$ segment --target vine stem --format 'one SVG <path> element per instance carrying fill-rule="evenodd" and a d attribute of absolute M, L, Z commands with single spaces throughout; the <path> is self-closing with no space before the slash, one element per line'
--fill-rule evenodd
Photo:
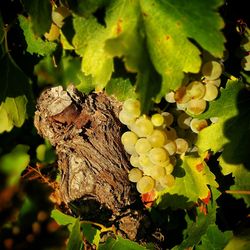
<path fill-rule="evenodd" d="M 232 194 L 245 194 L 250 195 L 250 191 L 248 190 L 226 190 L 225 193 Z"/>
<path fill-rule="evenodd" d="M 106 228 L 106 227 L 99 223 L 94 222 L 85 220 L 81 221 L 80 222 L 80 223 L 85 224 L 91 224 L 100 228 L 101 233 L 105 232 L 112 231 L 116 234 L 116 230 L 114 226 L 113 226 Z"/>

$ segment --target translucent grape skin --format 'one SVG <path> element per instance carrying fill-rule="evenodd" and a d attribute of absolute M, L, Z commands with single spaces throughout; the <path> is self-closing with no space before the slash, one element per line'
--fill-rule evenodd
<path fill-rule="evenodd" d="M 219 92 L 217 87 L 213 84 L 210 83 L 206 84 L 205 88 L 206 88 L 205 94 L 203 98 L 204 100 L 208 101 L 212 101 L 216 99 L 218 95 Z"/>
<path fill-rule="evenodd" d="M 187 141 L 185 139 L 181 138 L 177 138 L 175 141 L 177 148 L 176 152 L 177 154 L 181 154 L 185 153 L 188 149 L 189 146 Z"/>
<path fill-rule="evenodd" d="M 189 83 L 187 87 L 187 92 L 192 99 L 201 99 L 205 94 L 206 89 L 203 83 L 198 81 L 194 81 L 190 83 Z"/>
<path fill-rule="evenodd" d="M 171 140 L 167 140 L 165 145 L 164 146 L 165 149 L 167 150 L 169 155 L 174 155 L 176 153 L 177 147 L 175 141 Z"/>
<path fill-rule="evenodd" d="M 122 134 L 121 139 L 121 141 L 123 145 L 127 145 L 132 144 L 130 145 L 135 145 L 138 139 L 138 137 L 134 132 L 130 131 L 126 131 L 126 132 Z"/>
<path fill-rule="evenodd" d="M 157 165 L 151 168 L 151 170 L 152 170 L 150 174 L 151 177 L 155 180 L 157 180 L 164 176 L 165 176 L 166 172 L 165 168 L 159 165 Z"/>
<path fill-rule="evenodd" d="M 172 91 L 168 93 L 165 95 L 165 100 L 170 103 L 175 103 L 176 102 L 174 97 L 175 95 L 176 94 Z"/>
<path fill-rule="evenodd" d="M 206 120 L 204 119 L 200 119 L 202 120 L 195 118 L 193 118 L 190 124 L 190 126 L 191 130 L 195 133 L 199 133 L 202 129 L 208 126 L 208 124 Z"/>
<path fill-rule="evenodd" d="M 142 178 L 143 174 L 141 170 L 137 168 L 133 168 L 129 171 L 128 178 L 131 182 L 135 182 L 135 183 L 137 182 Z"/>
<path fill-rule="evenodd" d="M 161 147 L 165 144 L 167 136 L 165 132 L 163 130 L 155 129 L 155 131 L 154 129 L 152 133 L 148 138 L 149 142 L 151 143 L 152 147 Z"/>
<path fill-rule="evenodd" d="M 123 110 L 126 112 L 131 116 L 135 118 L 139 117 L 141 112 L 140 109 L 140 102 L 138 100 L 130 98 L 130 99 L 125 100 L 123 104 Z"/>
<path fill-rule="evenodd" d="M 170 187 L 174 186 L 175 183 L 175 179 L 173 175 L 169 174 L 168 174 L 163 177 L 159 179 L 160 184 L 164 187 Z"/>
<path fill-rule="evenodd" d="M 134 167 L 140 168 L 139 167 L 141 166 L 139 162 L 139 156 L 136 154 L 132 154 L 130 157 L 130 164 Z"/>
<path fill-rule="evenodd" d="M 153 114 L 151 118 L 151 120 L 152 124 L 156 127 L 159 127 L 163 125 L 164 121 L 164 117 L 160 114 L 156 114 L 158 113 L 154 114 Z"/>
<path fill-rule="evenodd" d="M 222 67 L 220 63 L 216 61 L 208 61 L 202 66 L 201 71 L 205 78 L 209 80 L 213 80 L 217 79 L 221 76 L 222 72 Z"/>
<path fill-rule="evenodd" d="M 164 148 L 158 147 L 156 148 L 154 148 L 149 151 L 149 158 L 154 164 L 159 165 L 167 161 L 169 161 L 169 157 L 167 152 Z"/>
<path fill-rule="evenodd" d="M 176 102 L 180 104 L 184 104 L 190 101 L 191 100 L 191 96 L 189 95 L 185 86 L 182 86 L 182 87 L 177 90 L 176 90 L 174 98 L 175 98 Z"/>
<path fill-rule="evenodd" d="M 189 100 L 187 107 L 187 112 L 191 114 L 192 115 L 198 115 L 204 112 L 206 108 L 206 101 L 203 99 L 194 99 L 190 101 Z"/>
<path fill-rule="evenodd" d="M 131 116 L 127 111 L 123 110 L 121 110 L 119 114 L 119 118 L 120 122 L 124 124 L 125 125 L 129 126 L 133 124 L 135 121 L 135 117 Z"/>
<path fill-rule="evenodd" d="M 131 130 L 136 133 L 139 137 L 146 137 L 151 135 L 154 129 L 153 125 L 150 119 L 149 120 L 146 116 L 142 116 L 137 119 L 136 120 L 131 126 Z"/>
<path fill-rule="evenodd" d="M 145 138 L 141 138 L 139 139 L 138 139 L 135 145 L 135 149 L 138 154 L 144 154 L 148 152 L 149 152 L 152 147 L 149 141 L 147 141 L 149 140 Z"/>
<path fill-rule="evenodd" d="M 147 193 L 153 190 L 154 186 L 155 186 L 155 182 L 152 177 L 148 176 L 143 176 L 137 183 L 136 187 L 138 192 L 142 194 Z"/>

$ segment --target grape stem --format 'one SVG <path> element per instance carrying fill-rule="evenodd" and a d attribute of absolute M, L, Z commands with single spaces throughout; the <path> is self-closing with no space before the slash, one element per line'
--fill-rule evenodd
<path fill-rule="evenodd" d="M 91 224 L 100 228 L 101 233 L 111 231 L 115 233 L 116 235 L 116 228 L 112 225 L 111 227 L 107 227 L 107 228 L 101 224 L 99 223 L 94 222 L 85 220 L 79 222 L 82 224 Z"/>
<path fill-rule="evenodd" d="M 226 190 L 225 193 L 232 194 L 243 194 L 250 195 L 250 191 L 246 190 Z"/>

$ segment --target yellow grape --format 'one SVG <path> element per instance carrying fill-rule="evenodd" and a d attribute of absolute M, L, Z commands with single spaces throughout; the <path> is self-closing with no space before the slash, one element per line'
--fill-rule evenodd
<path fill-rule="evenodd" d="M 214 80 L 220 77 L 222 73 L 222 67 L 220 63 L 216 61 L 207 61 L 202 67 L 201 71 L 205 78 L 209 80 Z"/>
<path fill-rule="evenodd" d="M 149 140 L 145 138 L 142 138 L 138 139 L 135 145 L 135 149 L 138 154 L 144 154 L 148 152 L 149 152 L 149 151 L 152 147 L 149 141 L 147 141 Z"/>
<path fill-rule="evenodd" d="M 176 152 L 177 154 L 181 154 L 185 153 L 188 149 L 189 146 L 187 141 L 185 139 L 181 138 L 177 138 L 175 141 L 177 148 Z"/>
<path fill-rule="evenodd" d="M 153 167 L 154 165 L 149 158 L 150 157 L 146 154 L 141 154 L 139 157 L 139 162 L 140 166 L 145 167 Z"/>
<path fill-rule="evenodd" d="M 128 178 L 131 182 L 137 182 L 142 178 L 143 174 L 141 170 L 137 168 L 133 168 L 129 171 Z"/>
<path fill-rule="evenodd" d="M 166 173 L 165 168 L 161 166 L 157 165 L 152 168 L 150 169 L 152 170 L 150 174 L 150 175 L 153 179 L 157 180 L 164 176 Z"/>
<path fill-rule="evenodd" d="M 188 102 L 187 108 L 187 112 L 191 114 L 192 115 L 198 115 L 204 112 L 206 108 L 206 101 L 203 99 L 192 99 L 192 100 Z"/>
<path fill-rule="evenodd" d="M 187 87 L 187 92 L 192 99 L 201 99 L 205 94 L 206 89 L 204 85 L 204 84 L 198 81 L 194 81 L 190 83 L 189 83 Z"/>
<path fill-rule="evenodd" d="M 172 91 L 168 93 L 165 95 L 165 100 L 170 103 L 175 103 L 176 102 L 174 97 L 175 95 L 176 94 Z"/>
<path fill-rule="evenodd" d="M 216 86 L 217 87 L 219 87 L 221 83 L 221 79 L 219 77 L 218 79 L 212 80 L 204 79 L 203 82 L 207 84 L 212 84 Z"/>
<path fill-rule="evenodd" d="M 125 125 L 129 126 L 133 126 L 132 125 L 135 121 L 135 117 L 132 116 L 124 110 L 121 110 L 119 114 L 119 119 L 121 122 L 122 123 Z"/>
<path fill-rule="evenodd" d="M 153 114 L 151 118 L 151 120 L 152 124 L 156 127 L 159 127 L 163 125 L 164 121 L 164 117 L 160 114 Z"/>
<path fill-rule="evenodd" d="M 182 87 L 178 89 L 175 93 L 175 96 L 174 97 L 177 103 L 182 104 L 184 104 L 191 100 L 191 96 L 187 93 L 187 90 L 185 86 L 182 86 Z"/>
<path fill-rule="evenodd" d="M 167 151 L 163 148 L 159 147 L 155 148 L 152 148 L 149 152 L 149 158 L 154 164 L 159 165 L 162 163 L 163 163 L 170 159 L 169 158 Z"/>
<path fill-rule="evenodd" d="M 207 101 L 212 101 L 216 99 L 218 95 L 219 92 L 217 87 L 213 84 L 209 83 L 210 84 L 206 84 L 206 91 L 204 96 L 203 99 Z"/>
<path fill-rule="evenodd" d="M 166 174 L 168 175 L 172 173 L 174 169 L 174 165 L 170 163 L 165 167 Z"/>
<path fill-rule="evenodd" d="M 173 175 L 169 174 L 168 174 L 163 177 L 159 179 L 160 184 L 164 187 L 172 187 L 175 183 L 175 179 Z"/>
<path fill-rule="evenodd" d="M 130 144 L 126 145 L 124 145 L 124 148 L 127 153 L 131 155 L 134 154 L 136 154 L 135 147 L 134 145 Z"/>
<path fill-rule="evenodd" d="M 125 101 L 124 101 L 123 105 L 123 109 L 129 114 L 133 117 L 139 117 L 141 112 L 140 109 L 140 102 L 138 100 L 130 98 Z"/>
<path fill-rule="evenodd" d="M 135 133 L 131 131 L 126 131 L 128 132 L 123 133 L 121 137 L 121 141 L 123 145 L 135 145 L 138 139 L 138 137 Z"/>
<path fill-rule="evenodd" d="M 139 156 L 136 154 L 132 154 L 130 158 L 130 162 L 133 167 L 135 167 L 139 168 L 141 166 L 139 162 Z"/>
<path fill-rule="evenodd" d="M 155 130 L 154 129 L 152 133 L 148 138 L 149 142 L 151 143 L 152 147 L 160 147 L 164 145 L 167 137 L 166 133 L 162 130 L 156 129 Z"/>
<path fill-rule="evenodd" d="M 143 194 L 152 191 L 155 185 L 155 181 L 149 176 L 143 176 L 137 183 L 136 187 L 139 193 Z"/>
<path fill-rule="evenodd" d="M 200 132 L 203 128 L 207 127 L 208 125 L 207 121 L 204 119 L 200 119 L 202 120 L 195 118 L 193 118 L 190 124 L 190 127 L 192 131 L 196 133 Z"/>
<path fill-rule="evenodd" d="M 177 147 L 175 141 L 171 140 L 167 140 L 165 145 L 164 146 L 165 149 L 167 150 L 169 155 L 174 155 L 176 153 Z"/>
<path fill-rule="evenodd" d="M 153 125 L 150 119 L 149 119 L 144 115 L 136 119 L 135 124 L 134 122 L 131 126 L 131 130 L 136 133 L 139 137 L 146 137 L 152 134 L 152 133 L 154 129 Z"/>

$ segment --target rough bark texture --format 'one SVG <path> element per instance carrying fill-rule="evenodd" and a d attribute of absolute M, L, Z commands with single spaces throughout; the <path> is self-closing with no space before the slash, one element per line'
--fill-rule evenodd
<path fill-rule="evenodd" d="M 61 178 L 60 189 L 61 199 L 66 203 L 79 199 L 86 200 L 93 200 L 99 203 L 104 207 L 112 211 L 113 215 L 117 217 L 128 210 L 129 206 L 135 201 L 131 191 L 131 184 L 128 179 L 129 163 L 120 140 L 122 126 L 119 121 L 118 114 L 120 107 L 120 103 L 101 92 L 88 95 L 83 95 L 71 85 L 65 92 L 60 86 L 45 90 L 38 99 L 37 108 L 35 115 L 35 125 L 38 131 L 41 136 L 48 139 L 55 148 L 58 156 L 58 166 L 61 172 Z M 130 220 L 126 214 L 126 218 L 120 220 L 121 228 L 125 226 L 124 231 L 129 231 L 129 238 L 134 238 L 140 222 L 131 215 Z"/>

